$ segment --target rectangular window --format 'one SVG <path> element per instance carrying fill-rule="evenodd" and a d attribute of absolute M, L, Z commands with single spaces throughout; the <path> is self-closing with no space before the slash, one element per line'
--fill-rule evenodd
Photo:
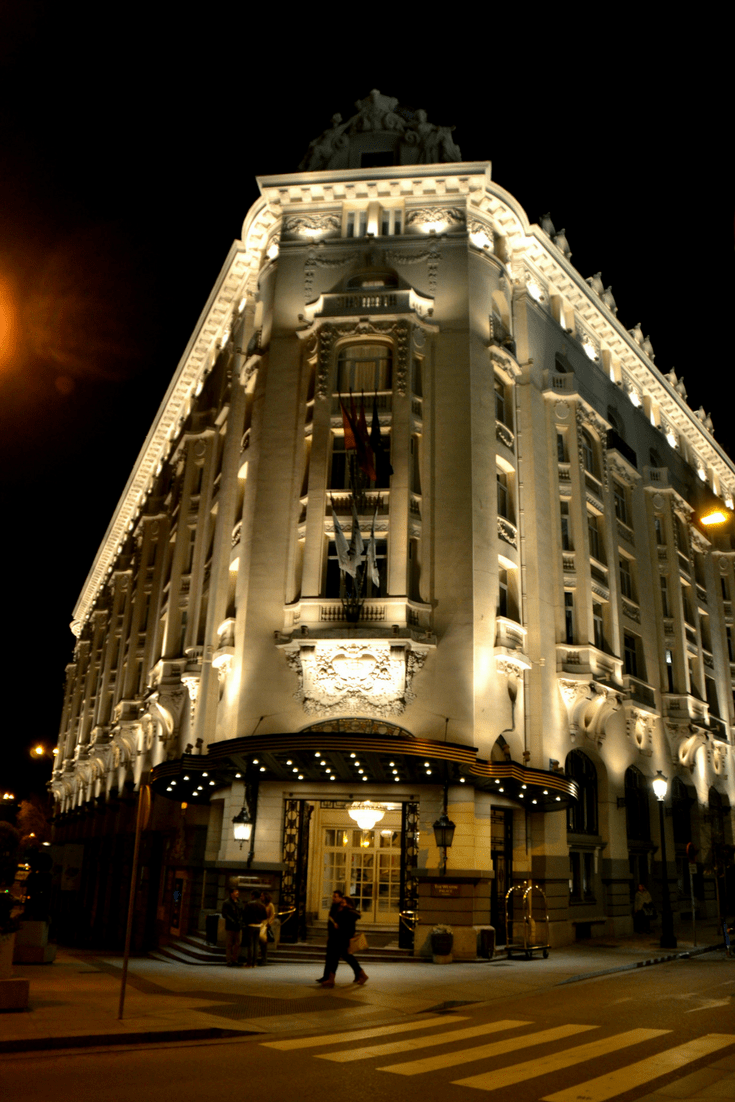
<path fill-rule="evenodd" d="M 665 544 L 665 538 L 663 517 L 658 516 L 654 516 L 654 524 L 656 544 L 660 546 Z"/>
<path fill-rule="evenodd" d="M 631 564 L 630 560 L 621 555 L 619 565 L 619 571 L 621 591 L 622 595 L 631 600 L 635 600 L 633 580 Z"/>
<path fill-rule="evenodd" d="M 572 550 L 571 529 L 571 523 L 569 515 L 569 503 L 565 501 L 560 501 L 561 527 L 561 531 L 562 549 L 566 551 Z"/>
<path fill-rule="evenodd" d="M 503 382 L 496 377 L 494 385 L 495 397 L 495 416 L 497 421 L 506 426 L 506 405 L 505 386 Z"/>
<path fill-rule="evenodd" d="M 389 345 L 373 344 L 353 344 L 339 351 L 337 389 L 340 394 L 346 394 L 352 391 L 356 394 L 372 394 L 376 392 L 388 391 L 392 388 L 391 373 L 391 349 Z M 370 419 L 371 411 L 366 408 L 366 419 Z"/>
<path fill-rule="evenodd" d="M 627 502 L 626 489 L 619 483 L 616 480 L 613 484 L 614 498 L 614 505 L 616 518 L 620 520 L 624 525 L 629 525 L 629 518 Z"/>
<path fill-rule="evenodd" d="M 354 589 L 354 579 L 340 571 L 335 542 L 330 540 L 328 547 L 327 567 L 324 597 L 331 598 L 345 597 L 351 595 Z M 368 598 L 384 596 L 387 591 L 387 540 L 376 540 L 376 555 L 379 578 L 379 586 L 374 586 L 369 576 L 365 576 L 363 595 Z M 369 537 L 368 533 L 362 532 L 363 538 L 366 545 Z M 345 531 L 348 541 L 350 537 L 348 531 Z"/>
<path fill-rule="evenodd" d="M 499 571 L 499 586 L 498 609 L 498 615 L 504 617 L 509 617 L 508 582 L 508 573 L 506 569 L 501 568 Z"/>
<path fill-rule="evenodd" d="M 564 434 L 557 432 L 556 436 L 557 460 L 560 464 L 566 462 L 566 456 L 565 439 Z"/>
<path fill-rule="evenodd" d="M 635 677 L 639 677 L 638 670 L 639 669 L 638 656 L 637 637 L 629 633 L 625 633 L 624 638 L 624 669 L 626 674 Z"/>
<path fill-rule="evenodd" d="M 720 580 L 721 582 L 721 588 L 722 596 L 723 600 L 727 602 L 730 601 L 729 581 L 727 577 L 721 576 Z"/>
<path fill-rule="evenodd" d="M 508 485 L 508 475 L 503 471 L 496 468 L 497 496 L 497 501 L 498 515 L 512 521 L 511 497 Z"/>
<path fill-rule="evenodd" d="M 671 649 L 666 649 L 665 654 L 668 691 L 673 694 L 674 690 L 673 655 Z"/>
<path fill-rule="evenodd" d="M 595 647 L 600 650 L 604 650 L 604 631 L 603 612 L 601 604 L 593 604 L 593 620 L 594 642 Z"/>
<path fill-rule="evenodd" d="M 663 576 L 660 579 L 661 596 L 662 606 L 662 613 L 664 617 L 670 617 L 671 615 L 669 599 L 667 578 Z"/>
<path fill-rule="evenodd" d="M 728 625 L 726 628 L 726 634 L 728 654 L 728 659 L 731 664 L 735 660 L 733 656 L 734 652 L 733 648 L 733 644 L 732 627 Z"/>
<path fill-rule="evenodd" d="M 569 644 L 573 644 L 575 640 L 574 609 L 574 594 L 570 591 L 565 591 L 564 597 L 565 611 L 565 642 Z"/>
<path fill-rule="evenodd" d="M 400 235 L 402 231 L 402 211 L 399 209 L 383 208 L 381 211 L 381 235 Z"/>
<path fill-rule="evenodd" d="M 596 514 L 588 513 L 587 518 L 590 556 L 600 562 L 604 563 L 604 559 L 601 552 L 602 546 L 602 541 L 600 537 L 599 523 L 599 519 Z"/>

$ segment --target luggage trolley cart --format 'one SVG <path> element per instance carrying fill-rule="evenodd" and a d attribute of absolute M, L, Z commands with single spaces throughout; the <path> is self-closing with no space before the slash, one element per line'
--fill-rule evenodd
<path fill-rule="evenodd" d="M 542 889 L 535 885 L 528 883 L 511 887 L 506 894 L 505 900 L 506 914 L 506 951 L 508 958 L 523 954 L 529 961 L 535 951 L 540 951 L 546 959 L 549 953 L 549 921 L 545 894 Z M 521 899 L 515 898 L 516 905 L 522 905 L 522 916 L 513 916 L 514 893 L 520 893 Z"/>

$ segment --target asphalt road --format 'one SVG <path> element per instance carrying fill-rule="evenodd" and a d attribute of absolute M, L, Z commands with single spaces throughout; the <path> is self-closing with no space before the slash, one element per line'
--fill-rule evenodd
<path fill-rule="evenodd" d="M 50 1094 L 84 1102 L 200 1102 L 204 1099 L 319 1102 L 338 1097 L 357 1102 L 404 1099 L 410 1102 L 466 1102 L 490 1094 L 495 1102 L 603 1102 L 607 1099 L 679 1098 L 735 1098 L 735 962 L 702 957 L 559 987 L 498 1004 L 472 1004 L 441 1015 L 429 1013 L 412 1022 L 350 1030 L 348 1014 L 341 1033 L 262 1036 L 216 1041 L 4 1056 L 0 1069 L 0 1096 L 10 1102 L 47 1102 Z"/>

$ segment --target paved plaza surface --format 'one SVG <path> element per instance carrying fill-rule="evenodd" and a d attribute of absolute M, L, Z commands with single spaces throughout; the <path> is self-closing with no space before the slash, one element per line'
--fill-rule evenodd
<path fill-rule="evenodd" d="M 578 943 L 529 960 L 507 958 L 439 966 L 429 962 L 369 963 L 369 981 L 363 988 L 352 983 L 352 971 L 342 963 L 334 990 L 324 991 L 316 983 L 319 962 L 293 963 L 276 953 L 266 967 L 250 970 L 135 958 L 130 963 L 123 1019 L 118 1018 L 122 958 L 113 954 L 61 949 L 54 965 L 16 967 L 31 983 L 30 1010 L 0 1015 L 0 1095 L 45 1098 L 49 1078 L 75 1092 L 80 1102 L 150 1102 L 166 1081 L 185 1102 L 199 1097 L 203 1082 L 219 1094 L 229 1090 L 233 1068 L 246 1069 L 251 1084 L 268 1083 L 272 1094 L 292 1093 L 296 1075 L 302 1102 L 316 1102 L 348 1081 L 358 1097 L 393 1097 L 392 1086 L 409 1102 L 493 1092 L 499 1102 L 600 1102 L 620 1096 L 626 1102 L 670 1102 L 674 1098 L 705 1102 L 735 1098 L 735 965 L 712 929 L 700 932 L 696 948 L 681 939 L 677 950 L 661 951 L 655 938 L 640 937 Z"/>
<path fill-rule="evenodd" d="M 130 959 L 122 1020 L 118 1016 L 122 971 L 122 956 L 78 949 L 60 949 L 54 964 L 14 966 L 14 975 L 30 979 L 30 1009 L 0 1015 L 0 1052 L 125 1042 L 224 1036 L 240 1033 L 278 1033 L 365 1026 L 404 1020 L 413 1015 L 503 1000 L 617 971 L 655 964 L 688 952 L 726 954 L 713 924 L 697 932 L 697 946 L 681 938 L 676 950 L 662 950 L 654 936 L 580 942 L 550 952 L 548 959 L 509 959 L 501 952 L 492 960 L 438 965 L 427 962 L 365 963 L 370 979 L 364 987 L 353 984 L 349 966 L 340 964 L 334 989 L 322 990 L 316 982 L 320 964 L 285 961 L 273 952 L 266 967 L 249 970 L 213 965 L 192 965 L 137 956 Z"/>

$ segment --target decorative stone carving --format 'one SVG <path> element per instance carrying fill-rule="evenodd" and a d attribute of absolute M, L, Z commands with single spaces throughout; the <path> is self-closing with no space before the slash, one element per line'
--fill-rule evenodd
<path fill-rule="evenodd" d="M 653 749 L 653 733 L 656 716 L 636 706 L 630 701 L 626 701 L 624 705 L 627 735 L 635 744 L 642 755 L 650 757 Z"/>
<path fill-rule="evenodd" d="M 187 689 L 179 682 L 169 686 L 160 685 L 158 689 L 150 698 L 148 703 L 147 714 L 158 730 L 159 741 L 166 743 L 172 739 L 179 726 L 185 701 L 188 696 Z"/>
<path fill-rule="evenodd" d="M 339 214 L 332 212 L 320 212 L 307 215 L 297 215 L 286 218 L 283 224 L 282 233 L 290 235 L 307 236 L 325 235 L 339 232 L 341 228 L 341 220 Z"/>
<path fill-rule="evenodd" d="M 678 723 L 670 719 L 665 719 L 665 725 L 670 745 L 671 759 L 674 764 L 680 765 L 692 771 L 694 767 L 697 751 L 702 747 L 708 749 L 710 740 L 707 732 L 701 727 L 696 727 L 692 723 L 682 722 Z"/>
<path fill-rule="evenodd" d="M 300 684 L 294 696 L 302 702 L 307 715 L 360 714 L 386 717 L 401 714 L 416 697 L 412 689 L 413 679 L 424 664 L 427 649 L 414 649 L 405 641 L 396 644 L 391 642 L 361 642 L 330 640 L 296 644 L 284 649 L 289 666 L 297 673 Z"/>
<path fill-rule="evenodd" d="M 622 707 L 623 700 L 622 695 L 610 687 L 594 681 L 572 680 L 560 678 L 558 683 L 568 711 L 569 729 L 572 741 L 576 741 L 578 736 L 586 736 L 599 747 L 605 739 L 607 720 Z"/>
<path fill-rule="evenodd" d="M 453 226 L 463 226 L 465 222 L 465 213 L 463 208 L 444 206 L 414 208 L 406 214 L 406 223 L 407 227 L 414 225 L 436 224 L 448 227 Z"/>
<path fill-rule="evenodd" d="M 197 701 L 200 676 L 199 674 L 184 674 L 181 679 L 188 692 L 190 703 L 190 722 L 192 731 L 194 727 L 196 714 L 196 705 Z"/>
<path fill-rule="evenodd" d="M 713 740 L 712 745 L 712 762 L 715 773 L 720 777 L 727 778 L 726 766 L 729 749 L 725 743 Z"/>

